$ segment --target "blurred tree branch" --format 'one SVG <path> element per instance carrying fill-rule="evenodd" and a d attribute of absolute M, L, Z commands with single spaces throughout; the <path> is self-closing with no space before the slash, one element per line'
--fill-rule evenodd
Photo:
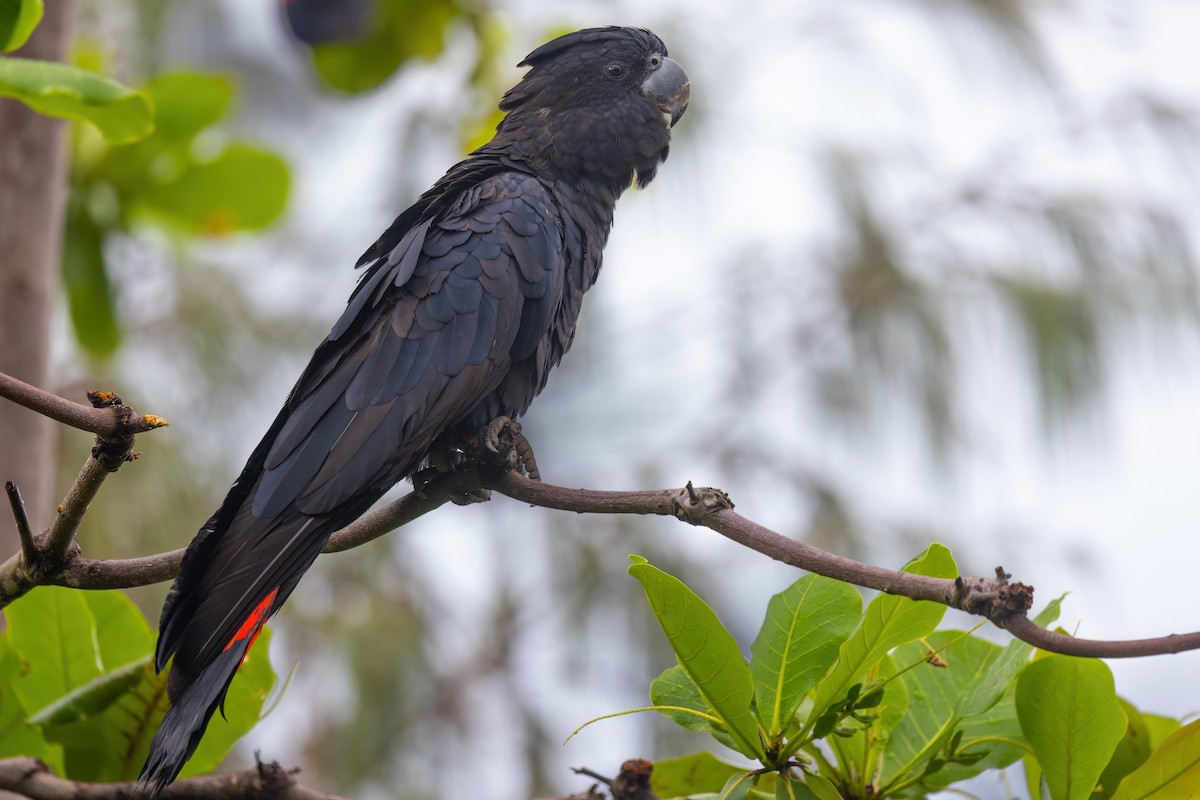
<path fill-rule="evenodd" d="M 63 212 L 67 194 L 67 165 L 64 121 L 41 115 L 15 100 L 0 99 L 0 177 L 0 250 L 6 258 L 0 276 L 0 371 L 43 385 L 49 376 L 51 327 L 58 291 Z M 55 429 L 44 419 L 29 419 L 14 409 L 0 407 L 0 442 L 4 442 L 6 477 L 21 485 L 32 508 L 34 525 L 46 524 L 53 487 Z M 26 44 L 13 55 L 58 61 L 65 59 L 68 48 L 74 3 L 66 0 L 47 4 L 44 18 Z M 14 542 L 7 514 L 0 511 L 0 551 L 7 551 Z"/>
<path fill-rule="evenodd" d="M 450 501 L 461 503 L 491 499 L 489 489 L 534 506 L 582 513 L 672 516 L 691 525 L 707 527 L 750 549 L 794 567 L 878 591 L 941 604 L 985 618 L 1020 639 L 1047 651 L 1085 657 L 1138 657 L 1200 649 L 1200 632 L 1136 640 L 1108 641 L 1082 639 L 1041 629 L 1026 617 L 1033 600 L 1033 587 L 1008 581 L 1011 576 L 998 566 L 994 578 L 966 577 L 939 579 L 887 569 L 840 556 L 772 531 L 735 512 L 727 493 L 715 488 L 695 488 L 690 482 L 682 489 L 611 491 L 566 488 L 540 482 L 491 464 L 472 463 L 449 473 L 428 470 L 418 475 L 418 489 L 334 534 L 323 552 L 341 551 L 367 542 Z M 123 588 L 171 579 L 177 574 L 183 550 L 123 561 L 83 560 L 74 539 L 78 524 L 106 474 L 132 458 L 133 437 L 100 438 L 69 492 L 51 529 L 33 542 L 34 558 L 27 545 L 0 566 L 0 609 L 37 585 L 63 585 L 86 589 Z M 114 395 L 92 393 L 93 402 L 121 403 Z M 521 454 L 499 453 L 501 462 L 519 463 Z M 19 520 L 19 492 L 9 490 Z"/>
<path fill-rule="evenodd" d="M 159 796 L 164 800 L 219 800 L 236 798 L 240 800 L 340 800 L 337 796 L 313 790 L 300 784 L 296 777 L 298 770 L 286 770 L 278 764 L 258 762 L 254 768 L 228 774 L 204 776 L 180 780 L 163 791 Z M 39 760 L 27 757 L 0 758 L 0 792 L 12 792 L 31 800 L 118 800 L 138 796 L 135 782 L 104 783 L 76 782 L 57 777 Z"/>

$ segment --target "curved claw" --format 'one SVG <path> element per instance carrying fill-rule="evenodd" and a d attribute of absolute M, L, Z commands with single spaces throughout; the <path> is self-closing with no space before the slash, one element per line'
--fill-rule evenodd
<path fill-rule="evenodd" d="M 484 449 L 495 456 L 498 463 L 505 468 L 523 473 L 532 480 L 541 481 L 540 472 L 531 445 L 518 422 L 507 417 L 498 417 L 493 420 L 479 433 Z"/>

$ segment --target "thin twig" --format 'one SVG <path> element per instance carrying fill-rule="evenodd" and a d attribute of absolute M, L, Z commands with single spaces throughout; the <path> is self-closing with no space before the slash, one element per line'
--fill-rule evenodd
<path fill-rule="evenodd" d="M 158 797 L 162 800 L 344 800 L 301 785 L 296 778 L 297 770 L 288 770 L 275 763 L 259 763 L 255 768 L 221 775 L 210 775 L 180 780 L 165 789 Z M 0 758 L 0 792 L 9 791 L 31 800 L 124 800 L 136 796 L 137 785 L 132 781 L 108 783 L 76 782 L 55 776 L 46 765 L 37 759 L 26 757 Z"/>
<path fill-rule="evenodd" d="M 64 560 L 87 508 L 96 495 L 105 478 L 110 474 L 99 458 L 89 455 L 62 503 L 39 555 L 50 564 L 58 563 Z"/>
<path fill-rule="evenodd" d="M 121 436 L 145 432 L 167 425 L 167 421 L 154 415 L 122 414 L 113 407 L 94 408 L 77 403 L 50 393 L 0 372 L 0 397 L 6 398 L 40 414 L 72 427 L 111 439 Z"/>
<path fill-rule="evenodd" d="M 12 481 L 6 481 L 5 486 L 15 521 L 20 542 L 22 554 L 27 562 L 32 562 L 38 557 L 38 553 L 24 503 L 19 489 Z"/>
<path fill-rule="evenodd" d="M 478 477 L 469 471 L 440 475 L 422 486 L 421 492 L 415 491 L 369 513 L 332 535 L 322 552 L 335 553 L 358 547 L 410 522 L 448 502 L 453 495 L 478 486 Z M 85 589 L 109 589 L 138 587 L 174 579 L 178 573 L 186 548 L 137 558 L 101 560 L 69 556 L 64 566 L 44 576 L 38 583 Z M 16 564 L 0 564 L 0 608 L 28 591 L 32 584 L 15 594 L 7 588 L 3 578 L 7 568 Z"/>
<path fill-rule="evenodd" d="M 514 473 L 488 469 L 480 471 L 484 485 L 512 498 L 532 505 L 584 513 L 622 513 L 671 515 L 693 524 L 705 526 L 755 551 L 800 569 L 866 587 L 919 600 L 927 600 L 985 617 L 1014 636 L 1044 650 L 1072 656 L 1114 658 L 1142 657 L 1200 649 L 1200 631 L 1146 639 L 1109 641 L 1080 639 L 1040 628 L 1024 615 L 1032 598 L 1032 588 L 1010 583 L 1001 569 L 995 579 L 969 577 L 956 580 L 939 579 L 890 570 L 844 558 L 779 534 L 737 514 L 721 491 L 709 489 L 696 489 L 700 504 L 692 503 L 689 490 L 642 492 L 612 492 L 570 489 L 528 480 Z"/>

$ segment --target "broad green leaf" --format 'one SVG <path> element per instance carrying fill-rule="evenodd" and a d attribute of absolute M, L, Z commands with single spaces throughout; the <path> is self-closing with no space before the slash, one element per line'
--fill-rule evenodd
<path fill-rule="evenodd" d="M 4 638 L 0 638 L 0 759 L 15 756 L 28 756 L 38 758 L 62 771 L 62 756 L 58 748 L 46 742 L 38 730 L 28 724 L 26 711 L 18 701 L 13 686 L 19 667 L 18 659 Z"/>
<path fill-rule="evenodd" d="M 740 752 L 759 759 L 764 755 L 752 706 L 753 686 L 750 670 L 741 655 L 735 640 L 721 624 L 712 609 L 680 581 L 636 556 L 631 556 L 630 574 L 641 582 L 651 607 L 678 658 L 680 665 L 698 688 L 706 703 L 726 725 Z"/>
<path fill-rule="evenodd" d="M 61 725 L 84 721 L 102 713 L 135 687 L 142 679 L 150 660 L 150 653 L 142 658 L 125 666 L 99 676 L 85 684 L 76 688 L 46 707 L 31 714 L 28 721 L 31 725 L 44 726 Z"/>
<path fill-rule="evenodd" d="M 1146 727 L 1150 737 L 1150 749 L 1152 753 L 1159 748 L 1166 737 L 1181 727 L 1180 722 L 1174 718 L 1150 714 L 1142 714 L 1142 720 Z"/>
<path fill-rule="evenodd" d="M 130 201 L 141 213 L 167 221 L 193 234 L 220 234 L 264 228 L 278 218 L 286 206 L 290 175 L 283 161 L 272 153 L 243 145 L 232 145 L 210 162 L 194 164 L 164 183 L 148 183 L 131 189 Z"/>
<path fill-rule="evenodd" d="M 145 95 L 98 74 L 63 63 L 8 57 L 0 60 L 0 95 L 17 99 L 43 114 L 89 122 L 97 128 L 108 142 L 115 144 L 134 142 L 150 134 L 153 129 L 152 109 Z"/>
<path fill-rule="evenodd" d="M 228 754 L 236 742 L 252 729 L 259 720 L 265 702 L 276 682 L 276 676 L 269 662 L 270 629 L 264 628 L 260 636 L 246 657 L 226 696 L 222 714 L 214 715 L 194 755 L 181 772 L 181 777 L 205 774 L 216 768 Z"/>
<path fill-rule="evenodd" d="M 895 647 L 928 635 L 934 630 L 944 615 L 946 606 L 929 601 L 914 601 L 905 597 L 882 594 L 871 601 L 857 630 L 840 648 L 838 660 L 831 672 L 817 684 L 812 723 L 834 704 L 843 698 L 854 684 L 859 683 L 865 674 Z M 935 544 L 904 567 L 904 572 L 942 578 L 957 578 L 957 567 L 948 549 L 939 544 Z"/>
<path fill-rule="evenodd" d="M 120 332 L 114 298 L 102 250 L 102 233 L 85 214 L 69 214 L 63 243 L 62 274 L 72 326 L 78 342 L 86 351 L 95 356 L 107 356 L 114 352 L 120 342 Z"/>
<path fill-rule="evenodd" d="M 747 800 L 754 783 L 754 776 L 749 772 L 743 770 L 739 774 L 731 775 L 718 794 L 719 800 Z"/>
<path fill-rule="evenodd" d="M 861 616 L 862 600 L 858 590 L 846 583 L 815 575 L 807 575 L 770 599 L 763 625 L 752 647 L 751 673 L 753 677 L 758 716 L 769 737 L 777 736 L 791 721 L 804 697 L 837 659 L 838 649 L 851 633 Z"/>
<path fill-rule="evenodd" d="M 935 666 L 927 662 L 928 650 L 924 644 L 910 643 L 896 649 L 892 657 L 901 668 L 916 664 L 899 678 L 907 687 L 910 700 L 907 713 L 888 738 L 883 770 L 885 785 L 924 770 L 930 760 L 941 755 L 945 745 L 953 735 L 964 715 L 962 707 L 976 684 L 987 679 L 1002 649 L 998 645 L 952 630 L 935 631 L 927 639 L 928 645 L 938 651 L 946 666 Z"/>
<path fill-rule="evenodd" d="M 677 665 L 667 669 L 652 681 L 650 688 L 650 698 L 652 705 L 688 708 L 711 717 L 717 717 L 717 713 L 707 705 L 698 688 L 682 667 Z M 709 733 L 722 744 L 733 749 L 737 749 L 727 730 L 700 716 L 683 712 L 661 709 L 658 711 L 686 729 Z"/>
<path fill-rule="evenodd" d="M 804 782 L 792 778 L 775 780 L 775 800 L 819 800 L 818 795 Z"/>
<path fill-rule="evenodd" d="M 1146 762 L 1152 751 L 1152 743 L 1149 729 L 1143 717 L 1137 709 L 1128 702 L 1118 696 L 1118 702 L 1125 716 L 1125 732 L 1099 779 L 1099 790 L 1096 795 L 1097 800 L 1106 800 L 1114 795 L 1122 779 Z"/>
<path fill-rule="evenodd" d="M 683 797 L 701 793 L 719 792 L 732 775 L 744 773 L 746 768 L 724 763 L 708 752 L 701 752 L 689 756 L 655 762 L 650 780 L 651 789 L 658 797 L 665 798 Z"/>
<path fill-rule="evenodd" d="M 372 6 L 376 16 L 367 35 L 357 40 L 319 44 L 312 48 L 314 64 L 319 75 L 330 87 L 349 92 L 359 92 L 374 88 L 388 78 L 405 62 L 413 58 L 431 58 L 443 51 L 445 30 L 461 13 L 453 2 L 426 0 L 381 0 Z"/>
<path fill-rule="evenodd" d="M 43 0 L 0 0 L 0 52 L 15 50 L 23 45 L 41 20 L 43 15 Z"/>
<path fill-rule="evenodd" d="M 1125 732 L 1125 716 L 1116 698 L 1111 670 L 1100 660 L 1055 655 L 1034 661 L 1021 674 L 1017 681 L 1016 706 L 1023 733 L 1043 771 L 1053 800 L 1085 800 L 1091 796 L 1100 776 Z"/>
<path fill-rule="evenodd" d="M 1030 753 L 1024 756 L 1022 760 L 1024 769 L 1027 791 L 1031 800 L 1044 800 L 1043 786 L 1045 787 L 1044 774 L 1034 755 Z"/>
<path fill-rule="evenodd" d="M 965 716 L 983 712 L 997 702 L 1009 689 L 1021 671 L 1029 661 L 1034 650 L 1033 646 L 1019 639 L 1013 638 L 1003 649 L 985 674 L 971 686 L 969 698 L 963 704 L 962 711 Z M 1040 627 L 1046 628 L 1057 620 L 1060 613 L 1063 596 L 1053 600 L 1034 618 L 1034 622 Z"/>
<path fill-rule="evenodd" d="M 125 592 L 115 591 L 87 591 L 82 594 L 96 622 L 97 641 L 103 669 L 111 671 L 139 660 L 154 652 L 156 638 L 141 612 Z"/>
<path fill-rule="evenodd" d="M 1113 796 L 1113 800 L 1181 800 L 1195 797 L 1200 783 L 1200 721 L 1196 721 L 1168 735 L 1142 766 L 1124 778 Z"/>
<path fill-rule="evenodd" d="M 983 756 L 973 763 L 947 762 L 942 768 L 923 778 L 922 785 L 934 792 L 989 770 L 1004 768 L 1018 761 L 1028 752 L 1017 716 L 1014 699 L 1016 687 L 1010 687 L 1007 693 L 994 705 L 986 711 L 962 720 L 956 731 L 963 733 L 957 751 L 970 757 Z"/>
<path fill-rule="evenodd" d="M 148 753 L 151 739 L 161 723 L 167 707 L 166 673 L 156 675 L 148 651 L 143 660 L 104 677 L 125 683 L 123 691 L 114 695 L 97 694 L 85 699 L 89 706 L 86 714 L 69 713 L 83 703 L 63 701 L 63 708 L 53 710 L 53 719 L 41 727 L 46 739 L 63 746 L 67 776 L 75 780 L 104 782 L 133 780 L 137 777 Z M 184 770 L 184 776 L 211 772 L 239 739 L 257 722 L 263 701 L 275 679 L 266 657 L 266 646 L 269 634 L 265 631 L 232 683 L 225 704 L 226 721 L 219 713 L 213 717 L 194 755 Z M 51 716 L 50 709 L 41 716 Z"/>
<path fill-rule="evenodd" d="M 9 623 L 8 641 L 19 661 L 19 674 L 13 682 L 13 689 L 25 709 L 31 711 L 43 708 L 101 674 L 102 667 L 95 639 L 96 623 L 79 590 L 56 587 L 40 587 L 9 605 L 5 612 Z"/>
<path fill-rule="evenodd" d="M 650 700 L 652 705 L 661 706 L 672 706 L 692 709 L 698 712 L 711 715 L 716 715 L 706 704 L 694 682 L 680 666 L 676 665 L 667 669 L 653 680 L 650 687 Z M 666 716 L 685 728 L 697 731 L 709 731 L 712 726 L 708 721 L 696 715 L 667 711 L 660 711 Z"/>
<path fill-rule="evenodd" d="M 154 674 L 150 653 L 141 660 L 103 677 L 96 684 L 109 680 L 113 685 L 122 684 L 123 691 L 114 696 L 98 693 L 86 703 L 109 701 L 100 709 L 89 709 L 87 714 L 72 715 L 67 707 L 54 714 L 54 720 L 42 726 L 43 735 L 63 748 L 66 776 L 73 780 L 99 782 L 128 781 L 136 778 L 148 752 L 150 740 L 161 721 L 166 707 L 165 677 Z"/>
<path fill-rule="evenodd" d="M 232 78 L 225 75 L 173 72 L 158 75 L 145 85 L 144 90 L 151 99 L 155 110 L 155 138 L 165 143 L 186 143 L 226 115 L 232 102 L 234 90 Z"/>
<path fill-rule="evenodd" d="M 808 787 L 816 796 L 820 800 L 842 800 L 842 796 L 835 786 L 829 779 L 816 774 L 809 773 L 804 780 Z"/>

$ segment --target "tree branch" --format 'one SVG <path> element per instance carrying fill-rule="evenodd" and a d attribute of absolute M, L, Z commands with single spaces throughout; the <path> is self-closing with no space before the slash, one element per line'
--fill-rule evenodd
<path fill-rule="evenodd" d="M 323 793 L 301 785 L 296 778 L 297 770 L 288 770 L 275 763 L 259 762 L 254 768 L 222 775 L 211 775 L 180 780 L 165 789 L 158 797 L 162 800 L 344 800 L 336 796 Z M 8 791 L 31 800 L 124 800 L 137 796 L 135 782 L 103 783 L 76 782 L 57 777 L 39 760 L 27 757 L 0 759 L 0 791 Z"/>
<path fill-rule="evenodd" d="M 172 580 L 178 573 L 186 548 L 133 559 L 99 560 L 83 558 L 78 552 L 68 552 L 59 567 L 39 575 L 31 575 L 24 567 L 28 562 L 15 556 L 0 566 L 0 609 L 37 585 L 56 585 L 84 589 L 132 588 Z M 479 488 L 479 477 L 472 469 L 441 474 L 422 484 L 419 489 L 367 514 L 332 535 L 322 552 L 334 553 L 360 546 L 404 525 L 456 498 Z"/>
<path fill-rule="evenodd" d="M 115 439 L 148 431 L 170 424 L 165 420 L 154 415 L 136 415 L 114 395 L 104 392 L 89 392 L 89 398 L 96 397 L 101 405 L 94 407 L 85 406 L 50 393 L 0 372 L 0 396 L 66 425 L 109 439 Z"/>
<path fill-rule="evenodd" d="M 12 481 L 6 481 L 5 486 L 14 518 L 21 547 L 22 554 L 26 560 L 31 560 L 37 556 L 36 546 L 25 506 L 19 489 Z"/>
<path fill-rule="evenodd" d="M 994 578 L 966 577 L 948 580 L 894 571 L 839 556 L 774 532 L 736 513 L 728 496 L 718 489 L 687 486 L 682 489 L 625 492 L 572 489 L 545 484 L 491 464 L 477 463 L 453 472 L 417 476 L 418 490 L 367 515 L 333 535 L 322 552 L 337 552 L 364 544 L 450 501 L 462 503 L 488 499 L 490 488 L 535 506 L 584 513 L 661 515 L 707 527 L 748 548 L 795 567 L 867 588 L 936 603 L 984 617 L 1022 640 L 1048 651 L 1075 656 L 1121 658 L 1174 653 L 1200 648 L 1200 632 L 1137 640 L 1111 641 L 1079 639 L 1039 628 L 1025 616 L 1032 604 L 1033 587 L 1009 582 L 1010 575 L 998 567 Z M 53 584 L 88 589 L 135 587 L 170 579 L 179 573 L 183 549 L 130 560 L 85 560 L 72 545 L 78 524 L 106 474 L 132 458 L 133 433 L 168 424 L 152 415 L 136 416 L 115 394 L 94 392 L 88 394 L 95 408 L 90 410 L 0 374 L 0 394 L 59 420 L 98 433 L 97 444 L 72 487 L 50 532 L 34 542 L 38 558 L 30 559 L 28 546 L 0 566 L 0 609 L 37 585 Z"/>
<path fill-rule="evenodd" d="M 532 481 L 511 472 L 481 467 L 482 484 L 504 495 L 537 506 L 584 513 L 669 515 L 692 524 L 707 527 L 748 548 L 800 569 L 895 595 L 936 602 L 986 618 L 1018 638 L 1046 651 L 1082 657 L 1124 658 L 1175 653 L 1200 648 L 1200 631 L 1147 639 L 1107 641 L 1075 638 L 1040 628 L 1025 616 L 1032 603 L 1033 587 L 1007 581 L 1010 576 L 998 567 L 996 578 L 962 577 L 952 581 L 894 571 L 845 558 L 781 535 L 737 514 L 725 493 L 711 488 L 695 489 L 690 484 L 682 490 L 619 492 L 569 489 Z"/>
<path fill-rule="evenodd" d="M 0 394 L 61 421 L 87 423 L 76 426 L 98 431 L 95 445 L 67 494 L 48 532 L 33 538 L 16 485 L 10 482 L 9 498 L 13 508 L 21 546 L 18 552 L 0 565 L 0 609 L 35 586 L 53 582 L 50 577 L 65 568 L 71 559 L 78 557 L 75 535 L 86 511 L 108 474 L 117 470 L 125 462 L 134 460 L 133 446 L 135 433 L 167 425 L 166 421 L 152 415 L 138 416 L 113 393 L 96 391 L 87 392 L 93 408 L 89 409 L 46 392 L 0 373 Z"/>

